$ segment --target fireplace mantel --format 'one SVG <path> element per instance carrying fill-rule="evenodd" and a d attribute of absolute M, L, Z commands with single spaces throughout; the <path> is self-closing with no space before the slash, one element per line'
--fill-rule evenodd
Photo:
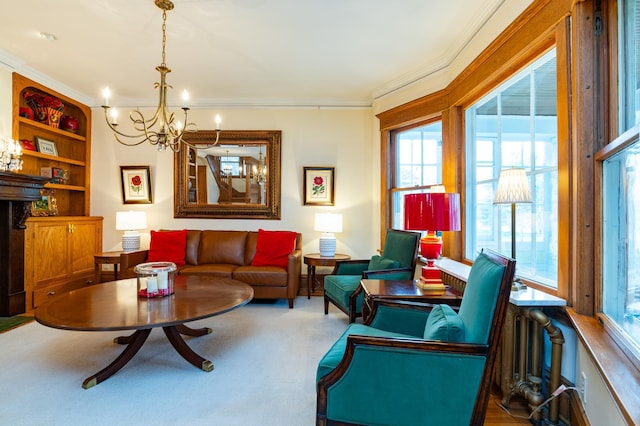
<path fill-rule="evenodd" d="M 0 257 L 0 316 L 10 316 L 25 313 L 24 268 L 24 235 L 25 223 L 29 213 L 30 203 L 41 199 L 40 191 L 49 179 L 44 177 L 4 172 L 0 172 L 0 253 L 3 253 Z"/>

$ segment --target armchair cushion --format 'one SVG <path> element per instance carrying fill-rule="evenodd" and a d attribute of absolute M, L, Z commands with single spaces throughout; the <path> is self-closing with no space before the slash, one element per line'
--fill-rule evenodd
<path fill-rule="evenodd" d="M 172 262 L 179 266 L 185 265 L 185 259 L 187 236 L 187 230 L 165 231 L 157 231 L 151 230 L 150 235 L 150 245 L 147 262 L 156 262 L 161 261 L 168 262 Z"/>
<path fill-rule="evenodd" d="M 400 263 L 392 259 L 388 259 L 378 255 L 372 256 L 368 266 L 368 270 L 373 270 L 394 269 L 400 267 Z"/>
<path fill-rule="evenodd" d="M 287 268 L 288 258 L 289 254 L 294 250 L 296 241 L 297 233 L 292 231 L 267 231 L 259 228 L 256 246 L 256 252 L 251 264 L 253 266 L 278 266 L 283 268 Z"/>
<path fill-rule="evenodd" d="M 343 358 L 346 348 L 348 336 L 352 334 L 376 337 L 406 338 L 411 339 L 416 339 L 416 336 L 407 335 L 400 333 L 382 330 L 361 324 L 351 324 L 342 335 L 333 345 L 321 360 L 318 365 L 316 381 L 333 371 Z"/>
<path fill-rule="evenodd" d="M 339 303 L 344 307 L 349 307 L 350 296 L 358 287 L 362 278 L 361 275 L 328 275 L 324 277 L 324 290 L 326 295 L 327 295 Z M 359 297 L 357 309 L 360 310 L 362 305 L 363 297 Z"/>
<path fill-rule="evenodd" d="M 425 326 L 424 335 L 424 339 L 431 340 L 437 340 L 449 342 L 462 342 L 464 339 L 465 330 L 463 321 L 450 306 L 445 304 L 439 304 L 434 306 L 430 313 Z"/>

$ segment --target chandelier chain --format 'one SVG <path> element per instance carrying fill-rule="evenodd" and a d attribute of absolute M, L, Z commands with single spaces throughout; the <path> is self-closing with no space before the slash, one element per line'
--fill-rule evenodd
<path fill-rule="evenodd" d="M 166 66 L 166 55 L 165 51 L 166 45 L 166 10 L 163 9 L 163 13 L 162 34 L 162 61 L 161 66 L 164 67 Z"/>

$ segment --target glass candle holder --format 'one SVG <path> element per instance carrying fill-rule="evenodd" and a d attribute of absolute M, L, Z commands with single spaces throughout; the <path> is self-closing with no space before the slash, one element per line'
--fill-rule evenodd
<path fill-rule="evenodd" d="M 171 262 L 151 262 L 137 265 L 134 269 L 137 275 L 137 288 L 138 296 L 143 298 L 162 297 L 170 295 L 174 293 L 174 278 L 177 268 L 175 264 Z"/>

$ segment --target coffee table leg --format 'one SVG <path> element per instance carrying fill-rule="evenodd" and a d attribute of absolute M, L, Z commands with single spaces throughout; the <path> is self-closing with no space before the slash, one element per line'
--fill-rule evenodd
<path fill-rule="evenodd" d="M 168 339 L 175 349 L 183 358 L 196 367 L 201 369 L 204 371 L 209 372 L 213 370 L 214 366 L 212 362 L 203 358 L 194 352 L 185 342 L 180 335 L 180 331 L 179 326 L 165 326 L 163 329 Z M 197 331 L 184 326 L 182 326 L 189 330 Z"/>
<path fill-rule="evenodd" d="M 90 388 L 107 379 L 118 371 L 132 359 L 142 346 L 151 332 L 151 329 L 144 329 L 136 331 L 132 336 L 125 337 L 128 341 L 128 345 L 120 355 L 109 365 L 94 375 L 84 380 L 82 387 L 86 389 Z"/>
<path fill-rule="evenodd" d="M 205 327 L 197 329 L 191 328 L 183 324 L 181 324 L 176 326 L 176 328 L 179 333 L 184 335 L 196 337 L 201 336 L 212 333 L 212 329 L 207 327 Z"/>

